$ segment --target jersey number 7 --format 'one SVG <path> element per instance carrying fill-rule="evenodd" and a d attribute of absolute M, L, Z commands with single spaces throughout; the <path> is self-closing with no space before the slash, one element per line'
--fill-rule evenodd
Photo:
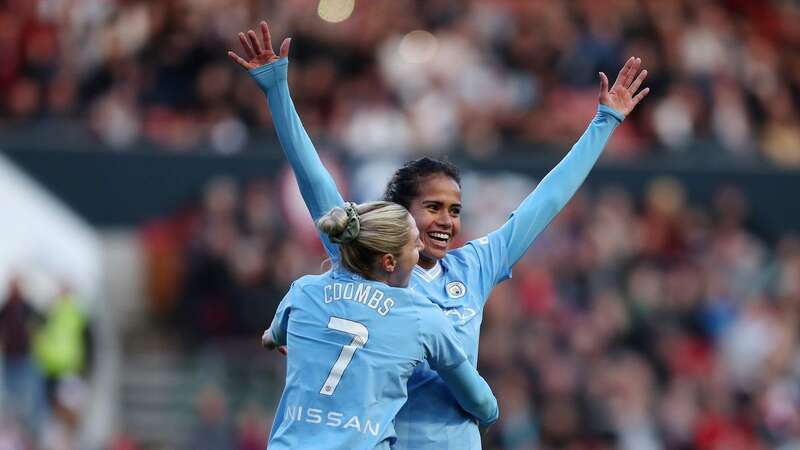
<path fill-rule="evenodd" d="M 329 374 L 320 391 L 320 394 L 329 396 L 333 394 L 344 372 L 351 361 L 356 350 L 364 346 L 368 339 L 368 329 L 362 323 L 336 317 L 330 317 L 328 325 L 328 328 L 349 334 L 354 336 L 352 342 L 348 345 L 343 346 L 341 353 L 331 369 Z"/>

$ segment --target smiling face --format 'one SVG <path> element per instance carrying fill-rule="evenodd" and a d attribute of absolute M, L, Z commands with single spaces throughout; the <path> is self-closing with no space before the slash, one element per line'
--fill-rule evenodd
<path fill-rule="evenodd" d="M 445 256 L 453 239 L 460 232 L 461 195 L 460 188 L 457 182 L 445 174 L 435 174 L 421 180 L 418 189 L 419 195 L 411 201 L 408 209 L 415 220 L 424 248 L 420 254 L 419 265 L 424 268 L 432 268 L 438 260 Z"/>

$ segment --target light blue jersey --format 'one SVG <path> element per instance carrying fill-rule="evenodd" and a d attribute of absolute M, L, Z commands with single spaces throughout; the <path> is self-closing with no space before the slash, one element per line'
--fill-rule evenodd
<path fill-rule="evenodd" d="M 455 395 L 482 420 L 491 422 L 497 418 L 496 401 L 485 383 L 466 359 L 452 325 L 433 303 L 409 289 L 394 288 L 382 283 L 368 280 L 343 270 L 302 277 L 294 283 L 280 305 L 270 328 L 275 343 L 289 347 L 286 383 L 277 411 L 269 443 L 270 450 L 307 448 L 322 449 L 388 449 L 396 437 L 393 419 L 407 398 L 407 383 L 415 368 L 424 361 L 426 366 L 442 373 Z"/>
<path fill-rule="evenodd" d="M 455 327 L 457 335 L 470 362 L 475 365 L 477 361 L 479 332 L 485 303 L 494 286 L 510 276 L 512 267 L 579 188 L 596 162 L 612 133 L 625 117 L 618 112 L 601 104 L 587 129 L 563 160 L 549 173 L 527 197 L 502 227 L 483 238 L 469 242 L 466 246 L 452 251 L 431 270 L 415 269 L 410 285 L 440 306 Z M 435 373 L 423 367 L 415 372 L 409 383 L 409 400 L 396 419 L 395 426 L 398 437 L 393 450 L 472 450 L 481 448 L 477 425 L 463 411 Z M 295 173 L 305 202 L 314 220 L 343 202 L 332 178 L 322 164 L 293 106 L 286 81 L 288 60 L 284 58 L 253 70 L 251 74 L 267 96 L 280 142 Z M 338 258 L 338 249 L 323 238 L 326 249 L 334 260 Z"/>

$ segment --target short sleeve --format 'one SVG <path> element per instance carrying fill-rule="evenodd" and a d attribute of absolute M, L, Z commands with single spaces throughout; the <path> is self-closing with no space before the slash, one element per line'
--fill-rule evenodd
<path fill-rule="evenodd" d="M 458 366 L 467 359 L 451 322 L 447 319 L 439 308 L 432 305 L 423 310 L 421 327 L 423 342 L 424 356 L 433 370 L 449 370 Z"/>

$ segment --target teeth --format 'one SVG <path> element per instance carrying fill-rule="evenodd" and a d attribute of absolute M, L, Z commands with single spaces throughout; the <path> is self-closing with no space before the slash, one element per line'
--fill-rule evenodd
<path fill-rule="evenodd" d="M 450 236 L 445 233 L 433 232 L 428 235 L 431 236 L 431 237 L 443 240 L 448 240 Z"/>

